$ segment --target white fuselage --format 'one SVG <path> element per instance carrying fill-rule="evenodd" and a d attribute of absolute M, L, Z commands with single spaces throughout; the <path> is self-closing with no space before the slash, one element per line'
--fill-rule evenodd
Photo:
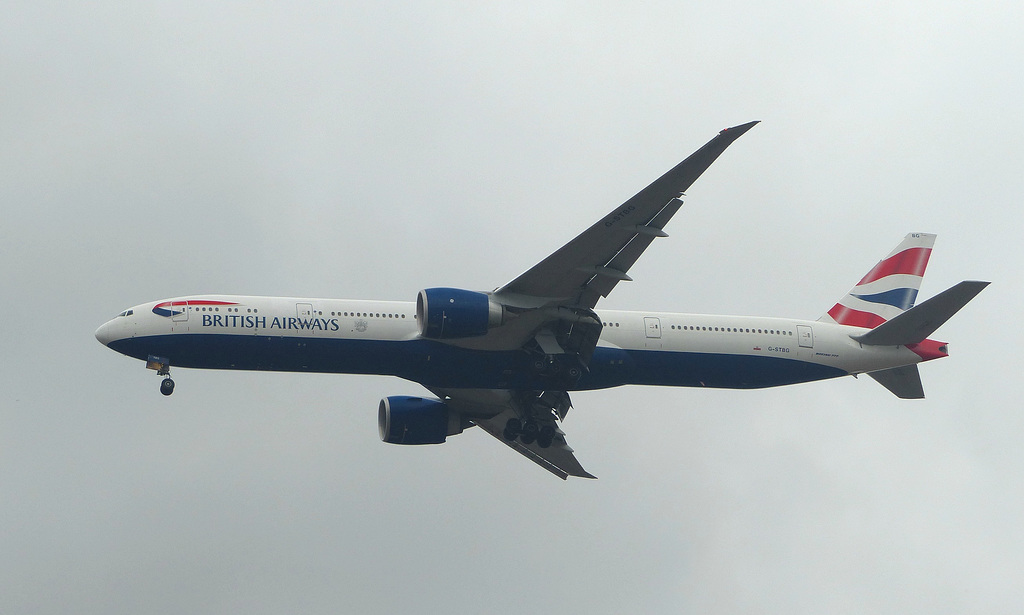
<path fill-rule="evenodd" d="M 422 383 L 429 387 L 464 388 L 530 387 L 530 382 L 508 372 L 516 370 L 522 351 L 483 353 L 420 337 L 415 302 L 405 302 L 213 295 L 178 298 L 138 305 L 101 326 L 95 336 L 106 345 L 135 358 L 166 357 L 171 365 L 186 367 L 391 374 Z M 597 310 L 604 326 L 588 372 L 575 388 L 588 389 L 634 383 L 735 388 L 755 388 L 868 372 L 918 363 L 927 358 L 905 346 L 863 346 L 850 337 L 865 329 L 823 322 L 775 318 L 655 312 Z"/>

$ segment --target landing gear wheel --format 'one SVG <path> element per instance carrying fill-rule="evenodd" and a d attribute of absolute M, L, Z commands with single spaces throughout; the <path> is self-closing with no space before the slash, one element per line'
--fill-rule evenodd
<path fill-rule="evenodd" d="M 522 428 L 522 422 L 517 418 L 510 418 L 507 422 L 503 434 L 505 439 L 510 442 L 518 438 Z"/>
<path fill-rule="evenodd" d="M 540 429 L 537 439 L 538 446 L 542 448 L 548 448 L 552 443 L 555 433 L 554 428 L 549 425 L 546 425 Z"/>
<path fill-rule="evenodd" d="M 520 438 L 523 444 L 530 444 L 537 438 L 539 430 L 538 426 L 534 421 L 530 420 L 524 426 Z"/>
<path fill-rule="evenodd" d="M 160 391 L 163 395 L 168 396 L 172 394 L 174 389 L 174 381 L 168 377 L 163 380 L 160 385 Z"/>

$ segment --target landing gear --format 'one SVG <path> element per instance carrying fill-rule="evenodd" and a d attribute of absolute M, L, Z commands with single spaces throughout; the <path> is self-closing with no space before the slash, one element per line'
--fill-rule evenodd
<path fill-rule="evenodd" d="M 535 441 L 539 432 L 539 427 L 536 422 L 532 420 L 529 420 L 524 424 L 520 439 L 523 443 L 528 445 Z"/>
<path fill-rule="evenodd" d="M 506 441 L 511 442 L 518 440 L 525 445 L 536 443 L 538 447 L 546 449 L 551 446 L 555 438 L 561 433 L 555 426 L 555 419 L 563 417 L 568 405 L 567 395 L 561 394 L 566 398 L 564 404 L 556 395 L 554 399 L 542 395 L 525 403 L 527 416 L 523 419 L 515 417 L 508 419 L 502 434 Z"/>
<path fill-rule="evenodd" d="M 165 377 L 160 384 L 160 391 L 164 396 L 168 396 L 172 394 L 174 389 L 174 383 L 170 376 L 170 364 L 169 359 L 150 355 L 147 360 L 146 368 L 156 370 L 158 375 Z"/>
<path fill-rule="evenodd" d="M 528 419 L 524 422 L 517 418 L 510 418 L 507 422 L 502 434 L 507 441 L 513 441 L 518 438 L 524 444 L 528 445 L 536 441 L 541 448 L 546 448 L 550 445 L 555 433 L 554 428 L 549 425 L 540 426 L 533 418 Z"/>
<path fill-rule="evenodd" d="M 517 418 L 510 418 L 507 422 L 503 434 L 505 439 L 510 442 L 515 440 L 521 432 L 522 428 L 522 422 Z"/>
<path fill-rule="evenodd" d="M 550 389 L 565 389 L 574 387 L 586 371 L 586 367 L 578 355 L 566 354 L 547 354 L 540 358 L 535 358 L 532 363 L 534 373 L 541 378 Z"/>
<path fill-rule="evenodd" d="M 555 433 L 554 428 L 550 425 L 546 425 L 540 428 L 537 438 L 537 444 L 542 448 L 548 448 L 552 443 Z"/>

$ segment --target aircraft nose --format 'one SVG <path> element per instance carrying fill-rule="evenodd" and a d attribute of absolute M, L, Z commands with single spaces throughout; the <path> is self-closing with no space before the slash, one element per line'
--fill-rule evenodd
<path fill-rule="evenodd" d="M 105 346 L 108 346 L 110 342 L 116 339 L 116 328 L 114 320 L 109 320 L 98 328 L 95 333 L 96 339 Z"/>

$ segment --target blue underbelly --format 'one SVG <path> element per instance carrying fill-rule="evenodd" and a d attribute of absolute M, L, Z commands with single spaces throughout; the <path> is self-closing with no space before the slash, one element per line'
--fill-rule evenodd
<path fill-rule="evenodd" d="M 169 358 L 171 367 L 393 375 L 434 388 L 484 388 L 540 390 L 552 388 L 552 378 L 538 375 L 534 366 L 536 357 L 521 351 L 495 352 L 463 349 L 425 339 L 402 341 L 358 340 L 212 334 L 176 334 L 126 339 L 110 343 L 111 349 L 142 360 L 151 355 Z M 847 372 L 827 366 L 777 357 L 643 350 L 626 350 L 601 347 L 595 350 L 588 370 L 570 390 L 598 389 L 630 384 L 724 388 L 761 388 L 844 376 Z"/>

